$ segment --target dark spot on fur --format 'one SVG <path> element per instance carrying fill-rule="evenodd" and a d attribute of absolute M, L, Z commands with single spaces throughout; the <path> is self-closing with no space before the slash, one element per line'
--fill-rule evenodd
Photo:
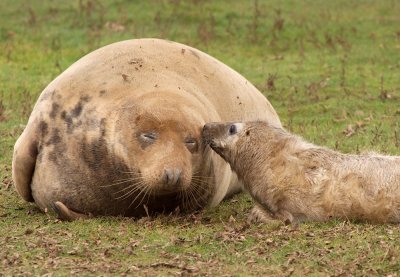
<path fill-rule="evenodd" d="M 38 152 L 37 141 L 33 141 L 33 143 L 32 141 L 29 147 L 29 153 L 32 158 L 36 158 L 38 154 Z"/>
<path fill-rule="evenodd" d="M 100 121 L 100 136 L 103 137 L 105 136 L 106 132 L 106 119 L 104 118 L 103 117 Z"/>
<path fill-rule="evenodd" d="M 106 90 L 100 90 L 99 93 L 100 96 L 103 96 L 106 92 Z"/>
<path fill-rule="evenodd" d="M 91 170 L 96 171 L 101 170 L 102 166 L 103 160 L 105 157 L 106 159 L 109 154 L 107 148 L 106 141 L 102 138 L 101 138 L 91 143 L 87 143 L 87 142 L 82 143 L 82 149 L 83 159 L 87 165 Z"/>
<path fill-rule="evenodd" d="M 250 133 L 250 131 L 246 131 L 246 135 L 247 137 Z"/>
<path fill-rule="evenodd" d="M 123 79 L 125 82 L 129 82 L 128 76 L 129 77 L 127 74 L 123 74 L 121 75 Z"/>
<path fill-rule="evenodd" d="M 80 116 L 82 112 L 83 108 L 85 104 L 85 103 L 89 102 L 90 98 L 88 95 L 83 95 L 85 96 L 81 96 L 80 99 L 73 109 L 71 110 L 70 114 L 71 118 L 75 118 Z"/>
<path fill-rule="evenodd" d="M 40 121 L 39 126 L 40 135 L 43 137 L 47 135 L 48 133 L 48 125 L 45 121 L 41 120 L 43 121 Z"/>
<path fill-rule="evenodd" d="M 52 134 L 50 138 L 46 143 L 46 145 L 55 145 L 61 142 L 62 140 L 62 138 L 61 138 L 59 129 L 55 128 L 54 130 L 53 128 Z"/>
<path fill-rule="evenodd" d="M 67 125 L 68 130 L 71 131 L 72 125 L 72 117 L 68 115 L 66 111 L 63 111 L 61 114 L 61 118 L 64 120 Z"/>
<path fill-rule="evenodd" d="M 200 56 L 196 53 L 197 52 L 191 49 L 190 50 L 191 54 L 197 58 L 200 59 Z"/>
<path fill-rule="evenodd" d="M 85 104 L 86 103 L 90 101 L 90 97 L 86 95 L 85 95 L 80 98 L 80 99 L 77 104 L 73 107 L 69 113 L 67 111 L 63 110 L 60 115 L 61 119 L 63 119 L 65 122 L 67 126 L 67 132 L 71 134 L 74 129 L 74 128 L 82 125 L 82 120 L 78 121 L 78 123 L 74 124 L 74 119 L 80 117 L 84 108 Z M 85 113 L 89 113 L 90 110 L 89 110 Z"/>
<path fill-rule="evenodd" d="M 47 141 L 46 146 L 52 150 L 46 151 L 48 154 L 47 156 L 49 161 L 53 162 L 54 163 L 59 166 L 61 166 L 62 170 L 66 170 L 67 168 L 66 159 L 68 159 L 67 152 L 67 147 L 62 138 L 60 135 L 60 131 L 56 128 L 54 129 L 53 129 L 51 138 Z"/>
<path fill-rule="evenodd" d="M 90 96 L 86 95 L 83 96 L 82 95 L 80 99 L 81 101 L 86 103 L 90 101 Z"/>
<path fill-rule="evenodd" d="M 77 117 L 81 114 L 83 106 L 82 107 L 82 103 L 80 100 L 71 111 L 71 117 Z"/>
<path fill-rule="evenodd" d="M 37 162 L 41 163 L 40 162 L 42 161 L 43 153 L 42 148 L 43 150 L 43 145 L 41 144 L 39 144 L 37 148 L 38 153 L 37 158 Z"/>
<path fill-rule="evenodd" d="M 56 151 L 54 150 L 50 152 L 49 151 L 48 158 L 51 162 L 52 162 L 56 164 L 58 164 L 58 156 Z"/>
<path fill-rule="evenodd" d="M 60 107 L 59 104 L 53 102 L 52 105 L 52 109 L 49 115 L 50 117 L 50 118 L 54 119 L 56 116 L 58 112 Z"/>
<path fill-rule="evenodd" d="M 139 58 L 133 58 L 135 59 L 131 59 L 128 63 L 128 64 L 137 65 L 140 67 L 142 67 L 143 61 L 143 59 Z"/>

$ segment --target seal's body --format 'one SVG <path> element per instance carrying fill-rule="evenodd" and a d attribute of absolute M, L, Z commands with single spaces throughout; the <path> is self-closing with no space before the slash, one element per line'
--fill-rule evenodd
<path fill-rule="evenodd" d="M 13 178 L 18 192 L 26 201 L 34 201 L 43 210 L 52 207 L 68 219 L 80 214 L 141 216 L 147 213 L 169 211 L 177 209 L 188 211 L 218 204 L 226 196 L 241 189 L 237 179 L 220 157 L 211 151 L 205 151 L 201 141 L 201 129 L 206 122 L 221 120 L 241 120 L 264 119 L 280 125 L 279 118 L 268 101 L 258 90 L 239 74 L 215 59 L 200 51 L 182 44 L 156 39 L 140 39 L 120 42 L 98 49 L 76 62 L 46 87 L 38 99 L 24 131 L 15 144 L 13 162 Z"/>
<path fill-rule="evenodd" d="M 392 156 L 384 156 L 372 153 L 361 155 L 344 154 L 306 142 L 301 138 L 287 132 L 280 127 L 264 122 L 258 121 L 243 123 L 224 123 L 206 124 L 203 130 L 204 140 L 229 163 L 253 198 L 264 211 L 262 216 L 257 208 L 253 214 L 263 221 L 275 219 L 292 222 L 307 221 L 324 221 L 334 218 L 358 220 L 372 222 L 400 222 L 400 157 Z"/>

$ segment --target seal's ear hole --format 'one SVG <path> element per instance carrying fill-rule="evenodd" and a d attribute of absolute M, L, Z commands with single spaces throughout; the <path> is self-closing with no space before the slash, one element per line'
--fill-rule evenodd
<path fill-rule="evenodd" d="M 246 132 L 246 136 L 249 136 L 250 132 L 248 129 Z"/>

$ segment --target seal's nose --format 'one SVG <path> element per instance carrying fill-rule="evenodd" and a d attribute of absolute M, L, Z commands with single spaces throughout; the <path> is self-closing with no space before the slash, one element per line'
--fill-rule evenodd
<path fill-rule="evenodd" d="M 163 178 L 164 184 L 172 186 L 177 185 L 180 181 L 182 170 L 178 168 L 168 168 L 164 170 L 164 173 Z"/>

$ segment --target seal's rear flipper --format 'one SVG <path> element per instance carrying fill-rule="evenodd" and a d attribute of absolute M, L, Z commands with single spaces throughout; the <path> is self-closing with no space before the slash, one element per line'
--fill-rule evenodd
<path fill-rule="evenodd" d="M 72 221 L 78 219 L 85 219 L 93 217 L 90 214 L 88 215 L 81 213 L 76 212 L 71 210 L 61 202 L 59 201 L 55 202 L 52 205 L 53 210 L 57 213 L 59 219 L 63 220 L 64 221 Z"/>

